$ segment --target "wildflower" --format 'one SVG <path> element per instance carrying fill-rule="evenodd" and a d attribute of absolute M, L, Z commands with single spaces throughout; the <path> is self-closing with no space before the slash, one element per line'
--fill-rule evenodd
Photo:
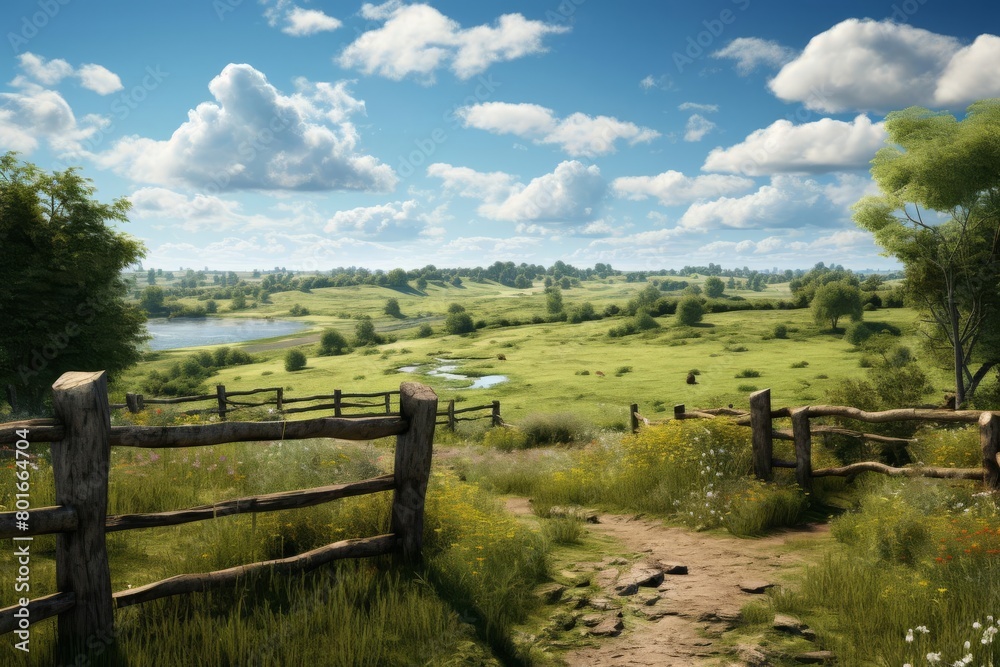
<path fill-rule="evenodd" d="M 978 630 L 982 628 L 982 624 L 979 621 L 975 621 L 972 625 L 973 629 Z"/>
<path fill-rule="evenodd" d="M 915 630 L 924 634 L 928 634 L 930 632 L 928 628 L 925 626 L 921 625 L 916 627 Z M 945 590 L 947 589 L 939 589 L 939 593 Z"/>
<path fill-rule="evenodd" d="M 913 643 L 914 639 L 913 629 L 908 629 L 907 633 L 905 637 L 905 641 L 908 643 Z"/>
<path fill-rule="evenodd" d="M 927 662 L 934 664 L 941 662 L 941 653 L 939 652 L 937 653 L 927 653 L 926 658 Z"/>

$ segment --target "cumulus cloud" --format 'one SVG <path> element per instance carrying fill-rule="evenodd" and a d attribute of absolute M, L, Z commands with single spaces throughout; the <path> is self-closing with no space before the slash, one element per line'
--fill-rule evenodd
<path fill-rule="evenodd" d="M 679 205 L 746 191 L 753 187 L 754 183 L 751 179 L 735 176 L 714 174 L 689 177 L 678 171 L 670 170 L 654 176 L 618 177 L 612 183 L 612 189 L 617 196 L 635 200 L 640 200 L 655 196 L 663 206 Z"/>
<path fill-rule="evenodd" d="M 38 148 L 40 141 L 44 140 L 56 153 L 72 153 L 80 150 L 81 143 L 98 133 L 108 122 L 97 116 L 89 115 L 78 121 L 69 104 L 57 91 L 46 89 L 32 82 L 21 80 L 17 91 L 0 93 L 0 149 L 17 151 L 28 155 Z"/>
<path fill-rule="evenodd" d="M 841 219 L 844 214 L 827 197 L 823 186 L 813 180 L 784 175 L 775 175 L 770 184 L 762 186 L 756 191 L 741 197 L 721 197 L 715 200 L 696 202 L 689 207 L 677 223 L 679 227 L 701 231 L 724 228 L 741 229 L 767 229 L 799 226 L 808 224 L 817 225 L 830 224 Z"/>
<path fill-rule="evenodd" d="M 601 116 L 592 117 L 578 112 L 561 119 L 556 117 L 552 109 L 533 104 L 519 103 L 488 102 L 461 108 L 456 111 L 456 116 L 462 120 L 465 127 L 473 127 L 497 134 L 512 134 L 532 141 L 536 144 L 556 144 L 569 155 L 590 157 L 615 152 L 617 140 L 625 140 L 631 145 L 648 142 L 660 136 L 659 132 L 611 117 Z"/>
<path fill-rule="evenodd" d="M 650 74 L 640 80 L 639 85 L 643 90 L 647 92 L 654 89 L 658 89 L 666 91 L 670 91 L 675 89 L 675 84 L 672 78 L 666 74 L 655 76 Z"/>
<path fill-rule="evenodd" d="M 444 179 L 445 188 L 467 197 L 480 199 L 482 203 L 477 208 L 478 214 L 489 219 L 522 223 L 538 221 L 551 222 L 582 223 L 592 221 L 596 216 L 597 209 L 608 187 L 596 166 L 587 166 L 577 161 L 563 161 L 551 173 L 532 179 L 527 185 L 516 183 L 514 177 L 500 172 L 486 174 L 466 168 L 457 168 L 441 162 L 428 167 L 428 175 Z"/>
<path fill-rule="evenodd" d="M 688 120 L 685 129 L 684 140 L 688 142 L 698 142 L 713 129 L 717 125 L 700 114 L 692 114 Z"/>
<path fill-rule="evenodd" d="M 380 5 L 364 4 L 361 11 L 362 17 L 374 21 L 385 21 L 381 27 L 365 32 L 343 50 L 338 59 L 340 66 L 397 80 L 414 75 L 426 82 L 432 82 L 437 69 L 446 66 L 462 80 L 483 72 L 493 63 L 507 61 L 546 51 L 543 41 L 547 35 L 565 33 L 570 28 L 527 19 L 522 14 L 504 14 L 492 25 L 481 25 L 464 29 L 456 22 L 429 5 L 420 3 L 405 5 L 400 2 L 391 1 Z"/>
<path fill-rule="evenodd" d="M 810 109 L 827 112 L 860 111 L 884 111 L 916 105 L 937 106 L 967 103 L 980 98 L 1000 94 L 1000 70 L 994 66 L 1000 51 L 1000 38 L 988 34 L 980 35 L 971 45 L 963 47 L 958 39 L 905 24 L 867 19 L 847 19 L 813 38 L 799 56 L 784 66 L 769 84 L 773 93 L 783 100 L 801 102 Z"/>
<path fill-rule="evenodd" d="M 344 84 L 314 83 L 302 79 L 296 80 L 296 93 L 284 96 L 257 70 L 246 64 L 229 64 L 208 86 L 216 101 L 202 103 L 188 113 L 188 120 L 177 128 L 169 139 L 160 141 L 135 135 L 118 140 L 109 150 L 94 156 L 98 164 L 140 181 L 164 185 L 178 184 L 209 190 L 391 191 L 398 181 L 392 169 L 373 157 L 356 152 L 359 136 L 349 117 L 364 111 L 364 103 L 352 97 Z"/>
<path fill-rule="evenodd" d="M 714 58 L 735 60 L 737 72 L 742 76 L 747 76 L 761 66 L 772 68 L 777 68 L 787 63 L 795 57 L 795 51 L 774 41 L 750 37 L 735 39 L 722 49 L 710 54 Z"/>
<path fill-rule="evenodd" d="M 833 171 L 866 168 L 877 150 L 882 147 L 887 136 L 883 123 L 874 123 L 865 115 L 860 115 L 848 122 L 825 118 L 815 122 L 796 125 L 787 120 L 778 120 L 766 128 L 754 131 L 741 142 L 727 148 L 717 147 L 710 152 L 702 168 L 706 171 L 737 173 L 752 175 L 783 173 L 819 173 Z"/>
<path fill-rule="evenodd" d="M 307 36 L 323 32 L 336 30 L 342 26 L 341 21 L 317 9 L 306 9 L 294 4 L 291 0 L 276 0 L 273 6 L 269 6 L 264 13 L 270 25 L 274 27 L 280 26 L 283 33 L 293 36 Z"/>
<path fill-rule="evenodd" d="M 426 226 L 426 218 L 420 211 L 420 204 L 415 200 L 406 200 L 366 207 L 359 207 L 335 213 L 326 224 L 325 231 L 334 234 L 350 234 L 355 236 L 376 237 L 383 241 L 395 241 L 414 238 L 420 235 Z"/>
<path fill-rule="evenodd" d="M 83 64 L 79 68 L 75 68 L 65 60 L 61 59 L 48 60 L 41 56 L 28 52 L 18 56 L 19 65 L 26 78 L 47 86 L 55 86 L 67 77 L 76 76 L 79 80 L 82 87 L 102 95 L 107 95 L 122 89 L 123 87 L 120 77 L 103 66 L 91 63 Z M 22 76 L 15 80 L 15 84 L 21 86 L 26 85 Z"/>

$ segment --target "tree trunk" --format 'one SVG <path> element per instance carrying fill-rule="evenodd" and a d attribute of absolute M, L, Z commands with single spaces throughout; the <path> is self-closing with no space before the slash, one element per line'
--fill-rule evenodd
<path fill-rule="evenodd" d="M 955 409 L 961 409 L 965 399 L 965 385 L 964 372 L 965 364 L 964 351 L 960 336 L 960 327 L 958 307 L 955 301 L 954 287 L 949 283 L 947 298 L 948 311 L 954 357 L 955 395 Z"/>

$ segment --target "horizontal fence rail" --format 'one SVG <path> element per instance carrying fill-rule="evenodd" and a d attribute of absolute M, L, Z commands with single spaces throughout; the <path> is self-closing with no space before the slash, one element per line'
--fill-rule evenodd
<path fill-rule="evenodd" d="M 383 398 L 381 405 L 388 411 L 390 396 L 398 396 L 399 413 L 378 416 L 328 417 L 298 421 L 232 422 L 190 426 L 111 426 L 105 373 L 65 373 L 53 386 L 53 402 L 58 418 L 0 424 L 0 445 L 20 442 L 26 430 L 31 442 L 50 442 L 57 506 L 29 509 L 27 523 L 18 512 L 0 512 L 0 537 L 26 537 L 45 534 L 59 534 L 56 544 L 56 593 L 0 610 L 0 634 L 19 630 L 47 618 L 58 616 L 57 636 L 62 653 L 82 647 L 90 636 L 114 637 L 114 609 L 162 598 L 229 585 L 257 572 L 303 572 L 339 559 L 399 554 L 411 563 L 421 559 L 425 496 L 430 469 L 438 400 L 431 388 L 415 383 L 403 383 L 399 391 L 370 394 L 335 393 L 339 406 L 341 398 Z M 369 440 L 396 435 L 394 473 L 361 481 L 238 498 L 200 506 L 155 513 L 107 515 L 110 447 L 194 447 L 236 442 L 278 441 L 317 438 Z M 179 575 L 127 591 L 112 593 L 106 542 L 108 532 L 171 526 L 236 514 L 267 512 L 307 507 L 344 498 L 392 490 L 391 533 L 336 542 L 295 556 L 237 566 L 220 571 Z M 240 392 L 219 391 L 220 410 L 229 397 L 276 391 L 280 401 L 282 390 L 270 388 Z M 130 398 L 130 406 L 153 403 Z M 176 403 L 203 396 L 167 400 Z"/>
<path fill-rule="evenodd" d="M 811 488 L 813 478 L 831 476 L 853 477 L 863 472 L 874 472 L 891 476 L 947 479 L 980 480 L 991 490 L 1000 490 L 1000 412 L 927 408 L 905 408 L 873 412 L 846 406 L 816 405 L 772 410 L 770 389 L 750 393 L 750 411 L 724 408 L 687 411 L 684 405 L 674 406 L 674 419 L 701 419 L 728 418 L 735 424 L 752 428 L 753 472 L 758 479 L 768 481 L 773 479 L 773 468 L 795 469 L 797 482 L 805 491 Z M 869 423 L 886 423 L 902 421 L 979 424 L 982 466 L 977 468 L 956 468 L 923 466 L 893 467 L 880 462 L 867 461 L 836 467 L 813 469 L 811 457 L 812 435 L 839 435 L 859 439 L 897 448 L 904 448 L 916 440 L 867 433 L 839 426 L 813 425 L 810 420 L 823 417 L 834 417 Z M 776 439 L 794 442 L 795 461 L 786 461 L 773 458 L 773 443 Z M 639 414 L 637 403 L 630 406 L 631 432 L 636 433 L 642 425 L 662 424 L 666 421 L 652 421 Z M 774 429 L 774 419 L 791 419 L 792 429 Z"/>

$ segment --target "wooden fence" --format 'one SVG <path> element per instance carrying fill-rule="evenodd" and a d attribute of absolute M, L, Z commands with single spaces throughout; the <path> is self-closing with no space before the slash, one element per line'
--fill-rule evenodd
<path fill-rule="evenodd" d="M 52 387 L 56 418 L 0 424 L 0 444 L 14 444 L 18 452 L 38 442 L 50 442 L 57 506 L 30 509 L 27 520 L 17 512 L 0 513 L 0 537 L 24 541 L 35 535 L 56 533 L 56 593 L 0 610 L 0 634 L 24 629 L 29 625 L 58 614 L 57 640 L 64 651 L 84 646 L 88 639 L 114 636 L 113 610 L 173 595 L 189 593 L 229 585 L 259 571 L 298 572 L 309 570 L 334 560 L 397 553 L 410 563 L 421 558 L 425 496 L 430 468 L 438 399 L 432 389 L 414 382 L 400 385 L 400 415 L 348 419 L 332 417 L 296 421 L 238 422 L 172 427 L 111 426 L 105 373 L 70 372 L 62 376 Z M 176 511 L 107 516 L 110 447 L 193 447 L 226 443 L 327 437 L 362 441 L 391 436 L 397 436 L 394 473 L 357 482 L 240 498 Z M 214 572 L 180 575 L 130 590 L 112 592 L 105 536 L 107 532 L 174 525 L 240 513 L 272 511 L 305 507 L 341 498 L 393 490 L 390 534 L 336 542 L 293 557 L 248 564 Z"/>
<path fill-rule="evenodd" d="M 991 490 L 1000 490 L 1000 412 L 987 411 L 907 408 L 875 412 L 867 412 L 853 407 L 818 405 L 772 410 L 770 390 L 764 389 L 750 394 L 750 410 L 745 411 L 728 408 L 686 411 L 684 405 L 674 406 L 674 419 L 709 418 L 729 417 L 737 425 L 746 426 L 752 429 L 753 472 L 758 479 L 769 481 L 773 478 L 773 468 L 794 468 L 797 482 L 805 491 L 811 488 L 813 478 L 827 476 L 851 477 L 866 471 L 895 476 L 980 480 Z M 870 434 L 838 426 L 811 424 L 812 418 L 839 417 L 867 423 L 882 423 L 898 421 L 917 421 L 978 424 L 980 429 L 980 444 L 982 456 L 982 468 L 955 468 L 922 466 L 896 467 L 873 461 L 860 462 L 838 467 L 812 469 L 812 435 L 835 434 L 903 448 L 913 440 Z M 774 439 L 794 442 L 795 460 L 789 461 L 773 458 L 773 443 Z M 637 403 L 630 408 L 632 432 L 636 432 L 641 424 L 650 425 L 664 422 L 653 422 L 639 414 Z M 791 419 L 791 429 L 774 429 L 773 419 Z"/>
<path fill-rule="evenodd" d="M 174 405 L 186 403 L 211 401 L 216 404 L 212 408 L 187 410 L 183 414 L 217 414 L 222 420 L 226 419 L 229 412 L 243 408 L 273 406 L 276 412 L 285 415 L 322 410 L 332 410 L 335 417 L 353 418 L 399 414 L 398 410 L 400 391 L 392 391 L 368 393 L 350 393 L 337 389 L 331 394 L 300 397 L 285 397 L 283 387 L 273 387 L 239 391 L 227 391 L 224 385 L 218 384 L 215 394 L 168 398 L 146 398 L 141 394 L 127 393 L 125 404 L 110 404 L 111 409 L 127 409 L 132 413 L 138 413 L 152 405 Z M 446 418 L 436 423 L 454 431 L 458 422 L 490 418 L 492 427 L 505 425 L 500 412 L 500 401 L 493 401 L 489 404 L 456 409 L 454 399 L 447 403 L 446 410 L 438 412 L 436 416 Z M 237 401 L 232 397 L 242 397 L 273 392 L 273 397 L 255 402 Z M 355 413 L 348 414 L 344 412 L 354 409 L 377 409 L 377 412 Z M 456 415 L 490 411 L 484 415 L 460 417 Z M 298 406 L 289 408 L 290 403 Z M 313 405 L 300 405 L 305 403 L 313 403 Z M 375 399 L 366 401 L 357 399 Z"/>

